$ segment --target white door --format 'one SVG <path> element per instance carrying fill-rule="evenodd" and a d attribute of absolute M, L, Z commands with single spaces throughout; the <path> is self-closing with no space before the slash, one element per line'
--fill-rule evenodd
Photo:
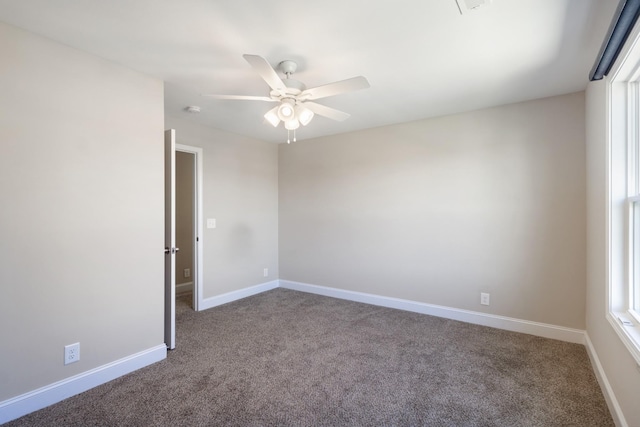
<path fill-rule="evenodd" d="M 175 349 L 175 254 L 180 249 L 175 247 L 175 130 L 165 130 L 165 342 L 168 349 Z"/>

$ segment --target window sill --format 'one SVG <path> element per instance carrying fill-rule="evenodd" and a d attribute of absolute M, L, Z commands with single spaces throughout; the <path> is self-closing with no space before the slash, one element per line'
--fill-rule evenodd
<path fill-rule="evenodd" d="M 611 312 L 606 316 L 609 322 L 631 354 L 638 366 L 640 366 L 640 326 L 630 314 L 622 312 Z"/>

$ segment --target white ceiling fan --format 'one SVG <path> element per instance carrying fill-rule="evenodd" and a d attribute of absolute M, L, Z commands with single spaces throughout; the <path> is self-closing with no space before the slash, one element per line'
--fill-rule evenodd
<path fill-rule="evenodd" d="M 271 89 L 269 96 L 219 95 L 202 95 L 218 99 L 235 100 L 253 100 L 279 103 L 278 105 L 270 110 L 264 115 L 265 119 L 276 128 L 282 120 L 287 131 L 294 131 L 294 142 L 295 140 L 295 131 L 301 125 L 306 126 L 311 121 L 315 114 L 339 121 L 343 121 L 348 118 L 350 114 L 313 102 L 315 100 L 371 87 L 365 77 L 360 76 L 308 89 L 303 83 L 290 77 L 297 70 L 297 63 L 291 60 L 286 60 L 279 63 L 278 67 L 284 74 L 286 78 L 284 80 L 280 78 L 274 68 L 262 56 L 246 54 L 242 56 L 265 81 Z"/>

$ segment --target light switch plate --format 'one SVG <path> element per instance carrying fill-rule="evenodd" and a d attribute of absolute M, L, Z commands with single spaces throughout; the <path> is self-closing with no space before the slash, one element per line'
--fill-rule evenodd
<path fill-rule="evenodd" d="M 216 219 L 212 218 L 208 218 L 207 221 L 207 228 L 212 229 L 216 228 Z"/>

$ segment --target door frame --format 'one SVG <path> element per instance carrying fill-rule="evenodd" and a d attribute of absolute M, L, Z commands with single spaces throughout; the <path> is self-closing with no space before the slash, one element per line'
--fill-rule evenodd
<path fill-rule="evenodd" d="M 203 239 L 204 241 L 203 231 L 203 148 L 175 143 L 175 151 L 185 152 L 194 155 L 194 182 L 193 231 L 194 243 L 193 252 L 194 256 L 193 307 L 194 311 L 200 311 L 203 306 Z"/>

